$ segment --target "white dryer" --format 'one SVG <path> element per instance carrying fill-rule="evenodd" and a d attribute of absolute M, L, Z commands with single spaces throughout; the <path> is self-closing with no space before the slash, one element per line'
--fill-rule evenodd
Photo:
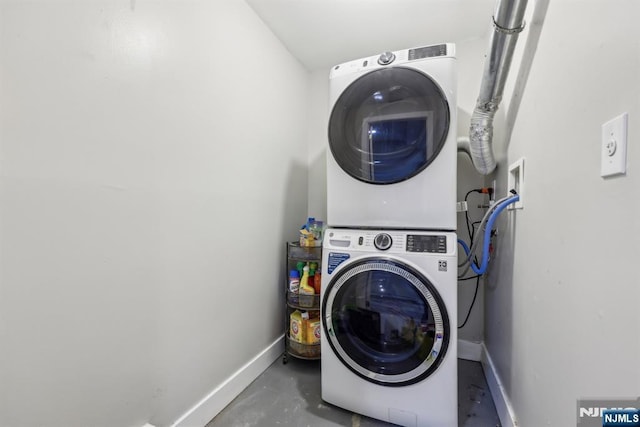
<path fill-rule="evenodd" d="M 321 341 L 321 390 L 323 401 L 370 417 L 405 426 L 457 426 L 457 320 L 457 256 L 456 233 L 447 232 L 327 229 L 323 246 L 321 305 L 322 328 Z"/>
<path fill-rule="evenodd" d="M 327 178 L 327 223 L 335 227 L 365 227 L 456 230 L 456 169 L 457 165 L 456 118 L 456 90 L 457 84 L 455 44 L 442 44 L 433 46 L 414 48 L 360 59 L 332 67 L 330 74 L 330 102 L 331 110 L 328 129 Z"/>

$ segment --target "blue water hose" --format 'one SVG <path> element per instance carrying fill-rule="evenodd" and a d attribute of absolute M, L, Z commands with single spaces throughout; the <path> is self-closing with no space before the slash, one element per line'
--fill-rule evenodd
<path fill-rule="evenodd" d="M 482 256 L 482 261 L 479 268 L 471 259 L 469 261 L 472 269 L 476 274 L 480 275 L 485 273 L 488 266 L 489 258 L 489 248 L 491 233 L 492 228 L 493 230 L 493 225 L 498 215 L 509 205 L 516 202 L 521 198 L 517 194 L 512 197 L 500 203 L 491 214 L 487 222 L 484 233 Z M 468 258 L 471 251 L 470 250 L 466 243 L 458 238 L 458 242 L 462 247 Z"/>
<path fill-rule="evenodd" d="M 459 239 L 457 241 L 462 247 L 468 258 L 470 251 L 470 250 L 468 246 L 463 240 Z M 474 262 L 470 260 L 469 262 L 471 263 L 470 265 L 472 270 L 477 274 L 482 274 L 479 269 Z"/>

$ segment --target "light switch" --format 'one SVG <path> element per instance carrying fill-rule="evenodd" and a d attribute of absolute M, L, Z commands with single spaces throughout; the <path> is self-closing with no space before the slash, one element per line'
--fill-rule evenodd
<path fill-rule="evenodd" d="M 601 176 L 604 177 L 615 175 L 626 174 L 627 129 L 628 123 L 628 114 L 624 113 L 619 116 L 609 121 L 602 125 L 601 160 Z"/>

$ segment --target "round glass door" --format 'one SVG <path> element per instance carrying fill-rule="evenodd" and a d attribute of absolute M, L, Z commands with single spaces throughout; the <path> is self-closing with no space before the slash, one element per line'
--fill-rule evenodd
<path fill-rule="evenodd" d="M 448 102 L 439 86 L 425 74 L 413 69 L 394 67 L 376 70 L 364 75 L 348 86 L 338 99 L 330 115 L 328 136 L 331 153 L 341 168 L 352 177 L 371 184 L 390 184 L 409 179 L 422 171 L 435 159 L 445 143 L 449 131 L 450 117 Z"/>
<path fill-rule="evenodd" d="M 423 275 L 403 263 L 394 260 L 375 258 L 355 262 L 332 279 L 328 286 L 322 306 L 322 318 L 328 342 L 337 356 L 350 370 L 370 382 L 391 386 L 402 386 L 420 381 L 431 374 L 441 362 L 448 346 L 449 334 L 449 320 L 442 300 L 433 286 Z"/>

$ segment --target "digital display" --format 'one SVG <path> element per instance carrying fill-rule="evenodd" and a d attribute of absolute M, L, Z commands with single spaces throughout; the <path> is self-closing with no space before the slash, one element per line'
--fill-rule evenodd
<path fill-rule="evenodd" d="M 446 44 L 439 45 L 412 49 L 409 50 L 408 59 L 413 60 L 426 58 L 440 56 L 446 56 L 447 53 Z"/>
<path fill-rule="evenodd" d="M 406 246 L 406 252 L 417 252 L 440 253 L 447 253 L 446 236 L 442 235 L 407 235 Z"/>

